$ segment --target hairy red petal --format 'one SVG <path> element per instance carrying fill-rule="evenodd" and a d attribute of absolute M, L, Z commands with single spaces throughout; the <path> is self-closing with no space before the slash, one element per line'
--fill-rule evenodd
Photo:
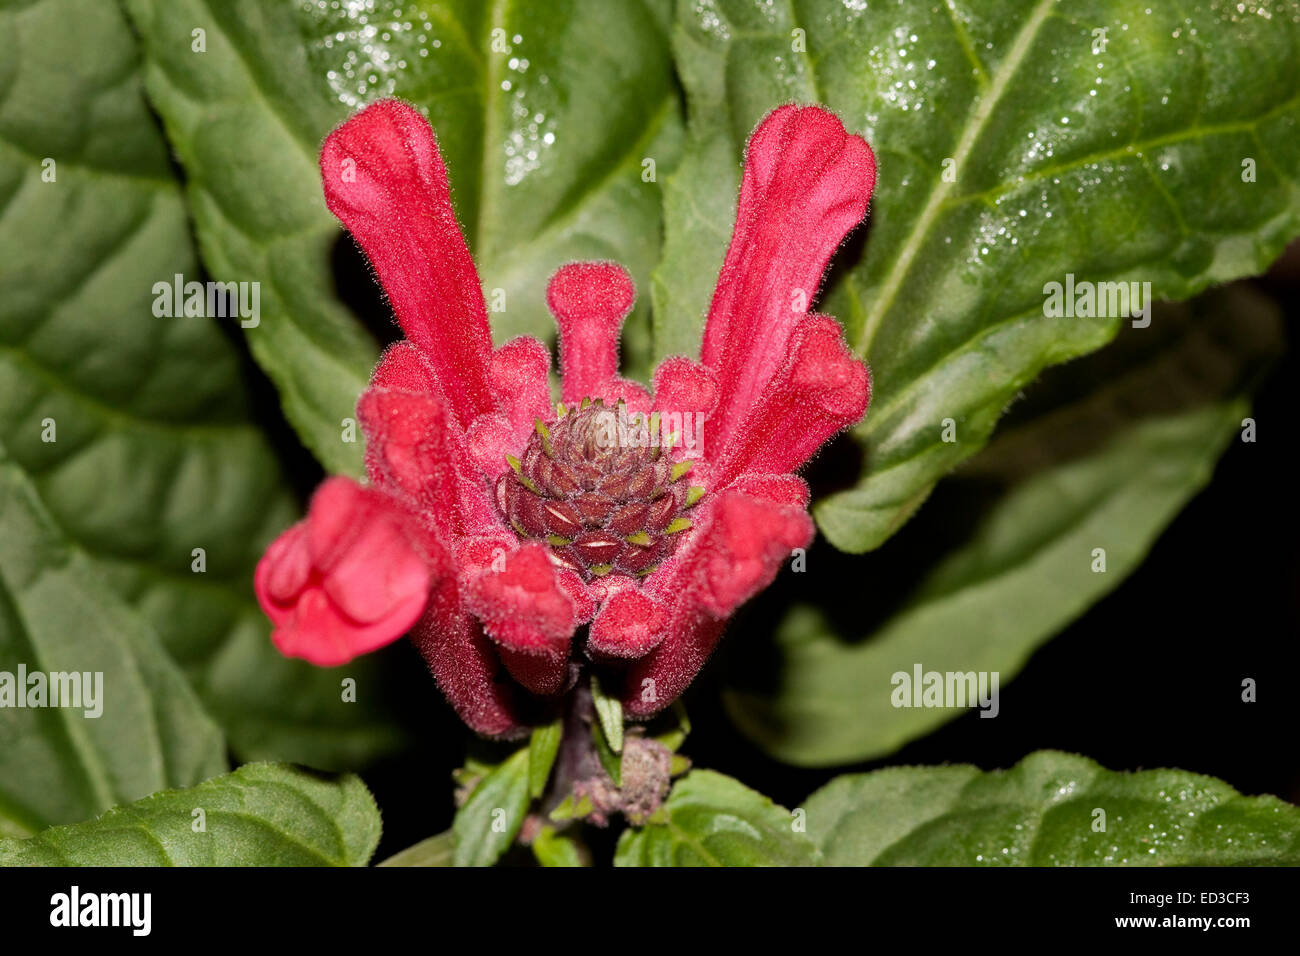
<path fill-rule="evenodd" d="M 467 435 L 468 451 L 478 469 L 491 479 L 509 468 L 506 455 L 522 456 L 537 420 L 549 423 L 556 416 L 550 398 L 548 379 L 550 355 L 543 343 L 529 337 L 518 337 L 495 351 L 491 363 L 492 386 L 498 409 L 497 413 L 481 416 L 472 423 Z"/>
<path fill-rule="evenodd" d="M 706 663 L 723 634 L 727 621 L 701 613 L 691 615 L 677 614 L 665 630 L 665 637 L 648 655 L 632 663 L 627 673 L 623 700 L 625 711 L 632 718 L 642 719 L 650 717 L 667 707 L 684 692 Z"/>
<path fill-rule="evenodd" d="M 595 654 L 616 658 L 639 658 L 650 652 L 663 638 L 668 618 L 667 609 L 639 589 L 629 588 L 617 592 L 603 605 L 592 623 L 589 631 L 588 646 Z"/>
<path fill-rule="evenodd" d="M 810 498 L 810 493 L 807 483 L 797 475 L 787 474 L 763 474 L 749 473 L 741 476 L 727 486 L 728 490 L 737 491 L 749 497 L 803 510 L 807 508 Z"/>
<path fill-rule="evenodd" d="M 733 238 L 722 269 L 705 330 L 702 359 L 717 374 L 721 392 L 710 440 L 723 444 L 783 360 L 795 322 L 810 309 L 830 257 L 848 232 L 864 217 L 875 178 L 875 160 L 868 144 L 860 137 L 848 135 L 836 115 L 817 107 L 783 106 L 767 116 L 749 140 Z"/>
<path fill-rule="evenodd" d="M 490 335 L 486 307 L 475 267 L 459 227 L 450 198 L 448 177 L 431 126 L 415 108 L 396 100 L 384 100 L 360 111 L 328 135 L 319 162 L 327 205 L 357 239 L 375 269 L 404 332 L 428 360 L 461 428 L 467 427 L 474 417 L 493 408 L 489 382 Z"/>
<path fill-rule="evenodd" d="M 772 377 L 714 464 L 712 479 L 722 488 L 744 472 L 781 473 L 800 467 L 833 435 L 863 418 L 871 395 L 867 367 L 849 351 L 838 323 L 828 317 L 812 316 L 800 321 L 789 343 L 790 354 L 776 375 Z"/>
<path fill-rule="evenodd" d="M 418 349 L 407 341 L 401 341 L 387 347 L 371 375 L 370 387 L 427 394 L 435 394 L 438 390 L 437 383 L 433 370 Z"/>
<path fill-rule="evenodd" d="M 720 639 L 727 618 L 745 601 L 772 582 L 781 564 L 794 548 L 808 546 L 814 531 L 810 517 L 800 508 L 730 490 L 712 497 L 701 525 L 680 552 L 648 582 L 652 597 L 672 609 L 660 643 L 628 669 L 624 704 L 632 716 L 646 717 L 666 707 L 690 684 Z"/>
<path fill-rule="evenodd" d="M 500 658 L 479 621 L 464 608 L 455 577 L 449 577 L 435 588 L 427 610 L 412 631 L 411 639 L 425 660 L 439 687 L 461 719 L 476 732 L 491 737 L 515 737 L 527 731 L 516 686 L 506 678 Z"/>
<path fill-rule="evenodd" d="M 307 528 L 304 520 L 294 525 L 281 534 L 268 548 L 259 565 L 259 572 L 266 568 L 259 580 L 258 595 L 274 606 L 291 606 L 306 587 L 312 570 L 312 557 L 307 542 Z"/>
<path fill-rule="evenodd" d="M 550 280 L 547 292 L 548 306 L 556 319 L 559 330 L 563 401 L 572 404 L 589 397 L 615 401 L 622 397 L 634 411 L 649 407 L 649 394 L 643 387 L 618 376 L 619 355 L 618 344 L 620 329 L 635 300 L 635 289 L 631 278 L 621 266 L 612 262 L 580 262 L 562 266 Z"/>
<path fill-rule="evenodd" d="M 708 367 L 682 357 L 668 357 L 654 371 L 654 386 L 653 409 L 661 414 L 660 429 L 663 438 L 676 433 L 677 439 L 671 457 L 677 461 L 684 458 L 703 459 L 710 454 L 706 442 L 707 421 L 717 405 L 718 391 L 716 378 Z M 699 475 L 694 475 L 692 483 L 698 483 Z"/>
<path fill-rule="evenodd" d="M 483 621 L 484 629 L 499 647 L 503 660 L 513 676 L 535 694 L 552 694 L 561 689 L 566 679 L 570 639 L 576 625 L 574 604 L 557 578 L 557 570 L 551 563 L 544 545 L 529 542 L 506 556 L 503 570 L 487 570 L 467 583 L 468 606 Z"/>
<path fill-rule="evenodd" d="M 518 540 L 513 533 L 504 531 L 499 533 L 465 537 L 458 540 L 453 547 L 453 555 L 462 580 L 469 580 L 490 570 L 504 570 L 506 556 L 518 548 Z"/>
<path fill-rule="evenodd" d="M 550 365 L 550 352 L 542 342 L 530 337 L 522 336 L 514 339 L 497 349 L 492 355 L 490 372 L 492 389 L 497 401 L 497 407 L 513 426 L 524 434 L 531 430 L 537 418 L 547 422 L 554 418 L 554 410 L 551 403 L 548 376 Z"/>
<path fill-rule="evenodd" d="M 574 610 L 574 623 L 575 627 L 590 621 L 596 611 L 596 603 L 591 590 L 579 575 L 573 571 L 561 568 L 556 569 L 557 580 L 561 588 L 570 599 Z"/>
<path fill-rule="evenodd" d="M 468 452 L 476 468 L 491 479 L 510 469 L 507 454 L 521 456 L 527 441 L 527 435 L 521 437 L 517 428 L 502 414 L 482 415 L 472 424 L 466 437 Z"/>
<path fill-rule="evenodd" d="M 254 583 L 259 602 L 274 625 L 272 639 L 284 655 L 304 658 L 322 666 L 336 666 L 397 639 L 417 620 L 427 603 L 431 584 L 440 575 L 432 541 L 419 526 L 418 520 L 381 491 L 365 488 L 346 478 L 333 478 L 324 483 L 314 497 L 307 518 L 284 533 L 271 545 L 256 569 Z"/>
<path fill-rule="evenodd" d="M 443 537 L 460 534 L 483 533 L 500 525 L 481 478 L 476 474 L 464 449 L 465 439 L 436 395 L 370 387 L 361 395 L 357 412 L 367 439 L 367 470 L 375 484 L 397 491 L 427 515 Z"/>
<path fill-rule="evenodd" d="M 716 378 L 708 367 L 680 356 L 666 358 L 654 371 L 654 410 L 710 413 L 716 405 L 718 394 Z"/>

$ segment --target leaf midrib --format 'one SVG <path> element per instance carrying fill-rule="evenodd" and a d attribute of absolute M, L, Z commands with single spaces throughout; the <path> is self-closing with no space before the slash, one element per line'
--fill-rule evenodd
<path fill-rule="evenodd" d="M 1057 0 L 1039 0 L 1031 15 L 1017 34 L 1005 58 L 999 62 L 986 93 L 977 99 L 963 128 L 953 155 L 955 170 L 961 170 L 979 137 Z M 925 238 L 938 215 L 952 184 L 939 177 L 905 243 L 893 258 L 891 267 L 871 309 L 866 316 L 856 349 L 859 354 L 867 354 L 880 323 L 889 309 Z"/>

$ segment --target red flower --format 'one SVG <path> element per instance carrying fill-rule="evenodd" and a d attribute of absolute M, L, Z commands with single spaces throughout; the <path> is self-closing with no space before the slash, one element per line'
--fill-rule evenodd
<path fill-rule="evenodd" d="M 460 717 L 481 734 L 510 735 L 528 726 L 533 701 L 567 692 L 586 658 L 622 667 L 625 710 L 642 718 L 663 709 L 685 689 L 713 650 L 731 613 L 773 579 L 783 559 L 813 538 L 806 484 L 794 474 L 828 438 L 863 417 L 869 398 L 868 369 L 850 353 L 835 320 L 807 312 L 832 253 L 865 213 L 876 168 L 868 145 L 822 108 L 784 106 L 767 116 L 750 139 L 735 229 L 705 328 L 701 361 L 670 357 L 655 370 L 653 392 L 618 376 L 618 334 L 635 297 L 632 282 L 621 266 L 606 262 L 567 264 L 551 279 L 546 300 L 560 328 L 561 404 L 551 404 L 546 346 L 525 336 L 493 349 L 480 281 L 451 206 L 447 173 L 428 122 L 405 103 L 384 100 L 355 115 L 327 137 L 320 160 L 327 203 L 359 242 L 376 270 L 407 339 L 386 351 L 357 407 L 366 438 L 368 486 L 333 477 L 316 493 L 308 517 L 272 544 L 257 569 L 256 588 L 281 652 L 331 666 L 396 639 L 408 631 Z"/>

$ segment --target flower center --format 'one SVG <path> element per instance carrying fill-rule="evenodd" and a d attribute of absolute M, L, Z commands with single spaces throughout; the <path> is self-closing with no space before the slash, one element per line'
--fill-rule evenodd
<path fill-rule="evenodd" d="M 521 537 L 548 543 L 553 563 L 581 574 L 586 581 L 615 571 L 637 576 L 647 575 L 672 553 L 692 523 L 685 513 L 703 497 L 704 489 L 683 480 L 692 469 L 689 461 L 673 462 L 669 453 L 675 436 L 661 436 L 659 416 L 628 412 L 622 402 L 615 406 L 585 399 L 579 406 L 559 406 L 559 419 L 549 426 L 538 421 L 521 460 L 508 456 L 513 471 L 498 478 L 495 497 L 503 515 Z"/>

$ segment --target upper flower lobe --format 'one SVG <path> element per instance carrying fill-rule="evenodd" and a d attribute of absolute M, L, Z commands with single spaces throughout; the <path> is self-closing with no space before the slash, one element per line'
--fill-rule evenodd
<path fill-rule="evenodd" d="M 765 118 L 749 140 L 734 232 L 708 316 L 699 361 L 672 356 L 655 369 L 653 391 L 618 376 L 618 332 L 635 299 L 631 278 L 614 262 L 575 263 L 561 267 L 550 282 L 546 299 L 560 329 L 561 403 L 553 406 L 548 384 L 551 357 L 541 342 L 524 336 L 493 349 L 479 278 L 451 206 L 448 178 L 431 127 L 413 107 L 389 99 L 358 113 L 328 136 L 320 158 L 326 200 L 372 262 L 407 339 L 385 352 L 357 406 L 367 443 L 367 487 L 336 477 L 319 489 L 306 519 L 276 540 L 259 565 L 255 585 L 282 652 L 328 666 L 390 642 L 408 631 L 458 714 L 477 732 L 499 737 L 521 733 L 542 704 L 571 688 L 585 659 L 622 671 L 626 712 L 646 717 L 672 703 L 704 664 L 736 608 L 770 583 L 786 555 L 812 540 L 807 487 L 795 473 L 827 439 L 863 417 L 870 392 L 867 368 L 849 351 L 837 322 L 808 312 L 832 253 L 866 212 L 876 170 L 869 146 L 822 108 L 783 106 Z"/>

